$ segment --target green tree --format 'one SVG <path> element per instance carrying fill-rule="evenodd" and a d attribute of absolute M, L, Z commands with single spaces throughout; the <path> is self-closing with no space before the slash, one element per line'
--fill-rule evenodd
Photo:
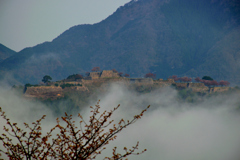
<path fill-rule="evenodd" d="M 50 82 L 51 79 L 52 81 L 52 77 L 48 76 L 50 75 L 45 75 L 42 80 L 42 82 L 47 83 L 45 82 Z"/>
<path fill-rule="evenodd" d="M 97 72 L 101 71 L 100 67 L 93 67 L 91 71 L 96 72 Z"/>
<path fill-rule="evenodd" d="M 156 74 L 151 73 L 147 73 L 144 77 L 146 78 L 150 78 L 155 79 L 156 78 Z"/>
<path fill-rule="evenodd" d="M 204 76 L 203 75 L 202 80 L 208 80 L 212 81 L 214 79 L 209 76 Z"/>
<path fill-rule="evenodd" d="M 69 80 L 73 80 L 74 81 L 79 79 L 83 79 L 83 76 L 80 74 L 72 74 L 74 75 L 70 75 L 66 78 Z"/>

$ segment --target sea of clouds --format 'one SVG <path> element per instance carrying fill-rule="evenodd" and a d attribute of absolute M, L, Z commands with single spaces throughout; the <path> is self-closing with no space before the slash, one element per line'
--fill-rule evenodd
<path fill-rule="evenodd" d="M 101 110 L 111 110 L 120 103 L 120 108 L 114 113 L 113 117 L 116 123 L 122 118 L 130 121 L 134 115 L 138 114 L 149 105 L 151 106 L 142 118 L 119 133 L 117 139 L 113 142 L 109 144 L 107 148 L 97 159 L 102 159 L 106 156 L 111 156 L 112 148 L 117 145 L 117 151 L 124 154 L 123 147 L 132 148 L 139 140 L 139 152 L 147 148 L 147 151 L 140 155 L 134 155 L 127 157 L 131 160 L 144 160 L 148 159 L 157 160 L 218 160 L 238 160 L 240 156 L 240 113 L 236 109 L 240 103 L 240 95 L 235 94 L 215 96 L 211 98 L 207 98 L 201 102 L 193 104 L 181 102 L 177 101 L 177 91 L 171 88 L 162 88 L 150 93 L 140 94 L 130 90 L 122 84 L 111 84 L 106 92 L 99 95 Z M 31 101 L 12 91 L 7 88 L 0 88 L 0 105 L 12 122 L 17 122 L 21 127 L 23 122 L 30 123 L 40 118 L 44 113 L 48 117 L 41 123 L 45 133 L 56 124 L 56 117 L 54 117 L 51 108 L 44 106 L 41 102 L 35 101 Z M 86 120 L 90 116 L 90 110 L 87 106 L 81 113 Z M 0 117 L 0 133 L 2 129 L 6 122 Z M 97 104 L 95 102 L 89 102 L 89 106 Z"/>

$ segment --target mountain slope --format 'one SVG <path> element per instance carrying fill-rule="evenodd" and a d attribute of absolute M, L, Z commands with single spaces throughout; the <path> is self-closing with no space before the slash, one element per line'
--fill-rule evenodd
<path fill-rule="evenodd" d="M 71 28 L 60 35 L 51 42 L 46 42 L 30 48 L 27 48 L 0 63 L 0 69 L 14 74 L 17 79 L 24 83 L 29 82 L 39 82 L 44 75 L 48 74 L 52 76 L 54 80 L 66 78 L 69 75 L 75 73 L 83 73 L 90 70 L 93 67 L 98 66 L 102 69 L 115 69 L 128 73 L 134 77 L 140 77 L 149 72 L 156 73 L 159 78 L 166 78 L 174 74 L 180 76 L 186 75 L 191 77 L 209 75 L 218 80 L 223 79 L 239 84 L 239 76 L 240 67 L 238 62 L 239 56 L 239 47 L 240 41 L 239 36 L 239 2 L 236 0 L 216 0 L 212 1 L 206 0 L 197 1 L 189 0 L 140 0 L 136 1 L 132 1 L 121 7 L 113 14 L 101 22 L 93 25 L 79 25 Z"/>
<path fill-rule="evenodd" d="M 227 79 L 233 83 L 234 84 L 240 84 L 240 44 L 239 46 L 240 38 L 240 27 L 238 27 L 227 34 L 220 40 L 214 44 L 212 48 L 208 51 L 206 57 L 206 61 L 197 67 L 196 70 L 191 70 L 187 73 L 190 75 L 202 75 L 207 74 L 205 75 L 210 75 L 213 77 L 217 77 L 220 79 Z"/>
<path fill-rule="evenodd" d="M 1 44 L 0 45 L 0 62 L 6 59 L 16 53 L 16 52 L 12 50 Z"/>

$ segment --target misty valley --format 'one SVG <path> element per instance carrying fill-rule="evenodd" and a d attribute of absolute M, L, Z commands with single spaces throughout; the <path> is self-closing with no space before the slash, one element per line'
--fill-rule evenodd
<path fill-rule="evenodd" d="M 31 101 L 36 101 L 45 105 L 53 111 L 54 115 L 59 116 L 64 115 L 65 112 L 72 114 L 78 111 L 94 102 L 96 102 L 100 99 L 99 95 L 103 95 L 109 92 L 110 87 L 115 84 L 124 86 L 128 90 L 141 96 L 154 93 L 165 88 L 170 88 L 177 93 L 174 101 L 195 105 L 201 103 L 210 98 L 232 94 L 239 94 L 240 90 L 239 86 L 229 87 L 229 82 L 225 81 L 217 82 L 207 75 L 201 79 L 199 77 L 194 80 L 190 78 L 173 76 L 165 80 L 161 79 L 156 79 L 155 75 L 151 73 L 147 73 L 143 78 L 131 78 L 130 75 L 124 76 L 122 72 L 118 72 L 116 69 L 110 70 L 105 70 L 101 71 L 100 67 L 96 72 L 93 67 L 92 72 L 86 72 L 85 76 L 78 74 L 69 75 L 66 79 L 55 81 L 51 81 L 52 78 L 48 75 L 44 76 L 41 83 L 33 85 L 29 83 L 25 84 L 25 86 L 19 85 L 13 85 L 12 90 L 19 93 L 23 97 Z M 236 109 L 238 109 L 240 105 L 236 105 Z M 151 104 L 144 103 L 146 106 Z"/>
<path fill-rule="evenodd" d="M 130 0 L 103 20 L 94 24 L 79 24 L 69 28 L 50 41 L 24 48 L 17 52 L 2 44 L 2 39 L 9 41 L 9 37 L 0 36 L 0 159 L 47 159 L 120 160 L 128 158 L 132 160 L 240 160 L 240 40 L 240 4 L 238 0 Z M 14 21 L 8 17 L 6 22 L 10 22 L 12 27 L 18 26 L 15 32 L 8 30 L 1 33 L 10 33 L 23 43 L 28 34 L 32 40 L 41 37 L 41 26 L 37 28 L 39 36 L 35 37 L 27 33 L 17 33 L 21 28 L 17 25 L 12 25 Z M 30 23 L 25 24 L 22 17 L 17 19 L 24 27 L 28 31 L 32 30 Z M 49 34 L 58 29 L 44 22 Z M 45 5 L 34 5 L 41 8 L 41 15 L 45 12 L 50 19 Z M 29 17 L 24 10 L 24 16 L 40 21 L 33 12 Z M 69 19 L 85 15 L 80 15 L 76 12 Z M 28 6 L 30 2 L 24 3 L 31 11 L 36 11 Z M 60 5 L 60 0 L 58 5 L 52 5 L 57 9 Z M 54 19 L 50 21 L 59 25 Z M 12 3 L 5 1 L 6 5 Z M 104 3 L 104 7 L 109 5 Z M 18 36 L 22 34 L 26 37 Z"/>
<path fill-rule="evenodd" d="M 93 72 L 92 77 L 82 77 L 79 79 L 70 79 L 75 76 L 59 81 L 53 82 L 48 81 L 44 84 L 33 85 L 27 84 L 24 86 L 15 85 L 10 90 L 2 87 L 0 98 L 0 105 L 12 122 L 18 122 L 19 125 L 24 122 L 32 122 L 39 118 L 43 115 L 47 115 L 45 120 L 41 121 L 43 131 L 54 125 L 57 117 L 64 116 L 65 112 L 72 114 L 75 120 L 79 112 L 86 120 L 89 115 L 90 110 L 89 106 L 94 106 L 100 100 L 99 104 L 102 110 L 111 110 L 119 104 L 121 104 L 113 119 L 117 122 L 120 118 L 129 119 L 150 105 L 150 108 L 144 113 L 143 117 L 131 126 L 122 131 L 114 141 L 109 144 L 106 150 L 101 153 L 98 157 L 102 160 L 106 155 L 110 155 L 114 146 L 121 148 L 132 145 L 139 141 L 139 150 L 147 149 L 147 151 L 137 156 L 132 155 L 128 158 L 135 160 L 139 159 L 144 160 L 149 158 L 154 159 L 172 160 L 176 159 L 185 160 L 189 160 L 193 159 L 198 160 L 208 159 L 215 160 L 224 160 L 232 158 L 234 160 L 239 157 L 240 131 L 240 101 L 239 99 L 240 91 L 239 87 L 218 87 L 206 86 L 200 82 L 175 82 L 173 78 L 167 80 L 147 78 L 111 77 L 95 77 L 98 72 Z M 114 75 L 112 71 L 107 71 L 108 75 Z M 1 121 L 1 127 L 6 124 Z"/>

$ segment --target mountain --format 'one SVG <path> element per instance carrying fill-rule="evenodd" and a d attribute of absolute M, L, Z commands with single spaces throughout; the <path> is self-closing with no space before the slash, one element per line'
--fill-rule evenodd
<path fill-rule="evenodd" d="M 141 77 L 149 72 L 156 73 L 158 78 L 167 78 L 172 75 L 196 77 L 201 77 L 207 75 L 217 80 L 227 80 L 234 84 L 240 84 L 240 26 L 240 4 L 238 0 L 203 0 L 199 1 L 191 0 L 133 0 L 119 8 L 111 15 L 101 22 L 91 25 L 86 24 L 82 25 L 74 26 L 61 34 L 51 42 L 46 42 L 30 48 L 26 48 L 1 62 L 0 65 L 0 70 L 4 72 L 11 72 L 15 78 L 24 83 L 30 82 L 35 83 L 40 82 L 43 76 L 47 74 L 52 76 L 53 80 L 66 78 L 69 74 L 84 73 L 97 65 L 102 69 L 115 69 L 129 74 L 133 77 Z"/>
<path fill-rule="evenodd" d="M 8 48 L 2 44 L 0 44 L 0 62 L 15 54 L 16 52 Z"/>

